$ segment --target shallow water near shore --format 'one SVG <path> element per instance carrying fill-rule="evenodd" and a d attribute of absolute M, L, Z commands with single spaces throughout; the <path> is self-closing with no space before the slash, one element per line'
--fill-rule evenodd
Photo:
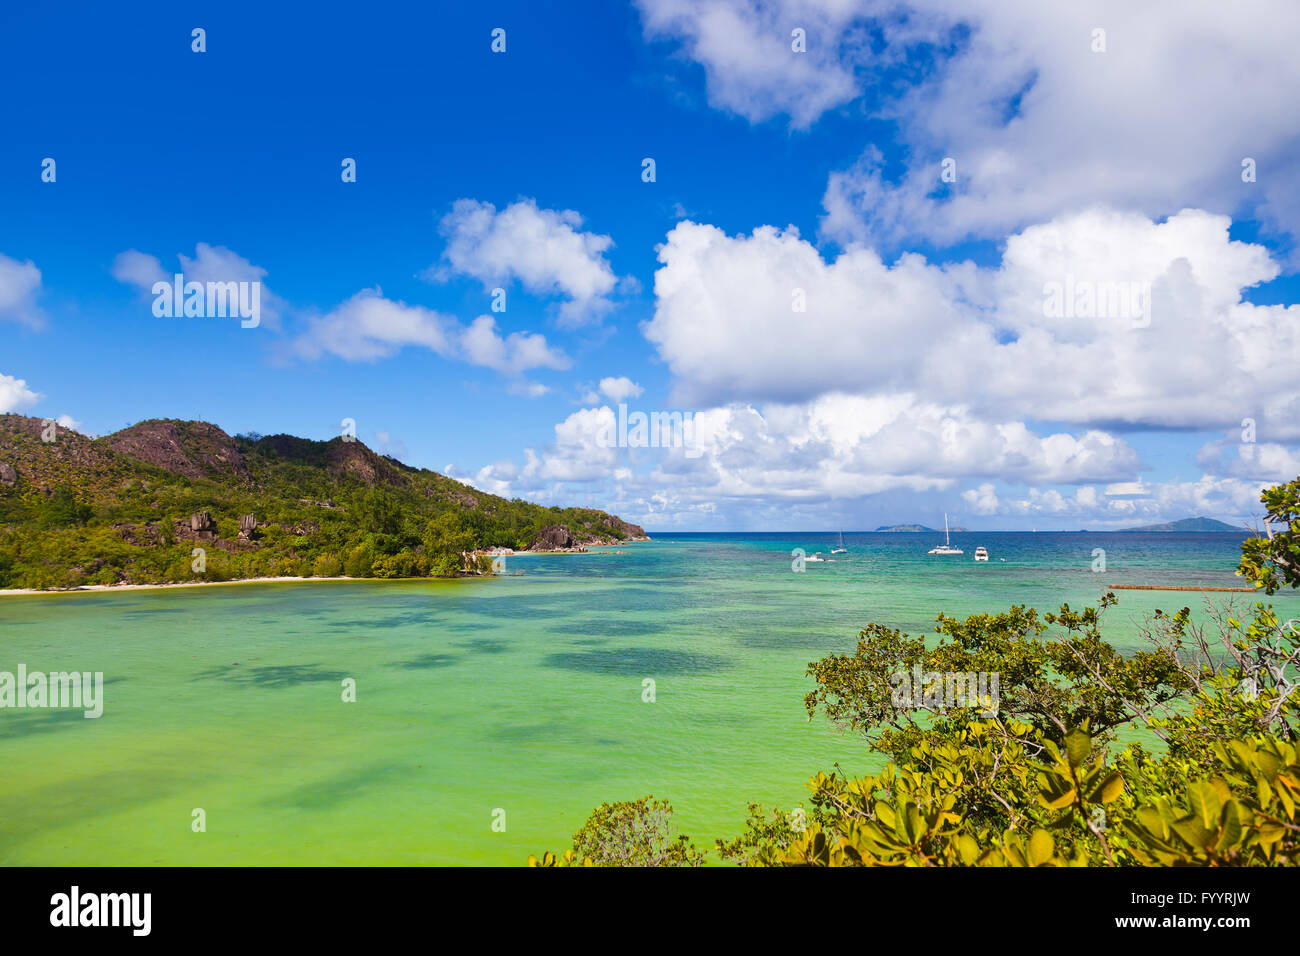
<path fill-rule="evenodd" d="M 838 762 L 855 774 L 880 768 L 860 742 L 804 714 L 807 663 L 830 652 L 852 652 L 860 627 L 875 620 L 915 633 L 931 632 L 935 614 L 965 615 L 1025 604 L 1044 611 L 1092 604 L 1107 583 L 1234 587 L 1240 541 L 1231 534 L 953 534 L 965 556 L 927 556 L 937 539 L 927 534 L 845 534 L 850 553 L 791 572 L 791 549 L 829 554 L 835 535 L 673 535 L 587 554 L 507 557 L 508 577 L 463 581 L 283 583 L 0 599 L 0 671 L 103 671 L 104 716 L 85 720 L 79 710 L 0 710 L 0 863 L 13 865 L 522 864 L 530 853 L 567 847 L 568 838 L 599 802 L 655 794 L 674 803 L 681 829 L 702 844 L 737 833 L 750 800 L 790 805 L 804 798 L 807 777 Z M 1201 610 L 1205 597 L 1250 607 L 1253 595 L 1121 590 L 1103 631 L 1123 651 L 1138 647 L 1138 621 L 1156 608 Z M 1272 601 L 1286 616 L 1300 617 L 1300 598 L 1280 594 Z M 1107 572 L 1093 573 L 1094 548 L 1106 549 Z M 343 680 L 356 680 L 356 703 L 342 702 Z M 194 809 L 205 811 L 206 833 L 190 829 Z M 987 565 L 972 562 L 977 544 L 992 553 Z M 646 679 L 655 681 L 655 703 L 641 700 Z M 492 830 L 497 810 L 504 810 L 505 832 Z"/>

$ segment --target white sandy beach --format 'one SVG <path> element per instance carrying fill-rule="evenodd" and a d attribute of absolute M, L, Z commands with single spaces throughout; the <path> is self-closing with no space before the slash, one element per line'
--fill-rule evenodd
<path fill-rule="evenodd" d="M 408 578 L 401 579 L 331 577 L 263 577 L 222 581 L 201 581 L 147 584 L 89 585 L 63 589 L 0 589 L 0 596 L 33 595 L 63 595 L 87 592 L 122 591 L 202 587 L 263 583 L 301 582 L 314 581 L 373 581 L 396 580 L 425 580 Z"/>

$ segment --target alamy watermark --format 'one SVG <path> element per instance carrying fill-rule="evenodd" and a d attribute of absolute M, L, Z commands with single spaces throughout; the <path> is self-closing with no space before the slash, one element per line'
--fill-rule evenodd
<path fill-rule="evenodd" d="M 1052 280 L 1043 284 L 1043 315 L 1048 318 L 1089 318 L 1130 320 L 1132 329 L 1150 327 L 1152 315 L 1151 283 L 1147 281 L 1108 281 L 1100 282 L 1089 279 L 1080 279 L 1068 273 L 1063 282 Z"/>
<path fill-rule="evenodd" d="M 73 884 L 68 893 L 56 893 L 50 898 L 51 910 L 49 921 L 51 926 L 68 928 L 87 927 L 116 927 L 129 928 L 136 937 L 148 936 L 151 931 L 151 892 L 105 893 L 82 892 L 79 886 Z"/>
<path fill-rule="evenodd" d="M 603 422 L 597 432 L 596 444 L 603 448 L 682 448 L 687 458 L 697 458 L 704 454 L 696 439 L 695 413 L 687 411 L 634 411 L 629 413 L 626 403 L 619 403 L 616 422 Z"/>
<path fill-rule="evenodd" d="M 1256 453 L 1256 423 L 1254 418 L 1247 417 L 1242 419 L 1241 426 L 1241 441 L 1239 445 L 1239 457 L 1244 461 L 1253 461 Z"/>
<path fill-rule="evenodd" d="M 17 672 L 0 671 L 0 709 L 15 708 L 83 709 L 85 718 L 92 719 L 99 718 L 103 712 L 103 672 L 52 672 L 48 674 L 38 671 L 28 672 L 25 664 L 19 664 Z"/>
<path fill-rule="evenodd" d="M 185 281 L 183 273 L 176 273 L 171 283 L 160 281 L 153 284 L 151 292 L 155 297 L 152 313 L 157 317 L 202 317 L 213 318 L 240 317 L 242 328 L 257 328 L 260 324 L 261 281 L 245 281 L 209 282 Z"/>
<path fill-rule="evenodd" d="M 922 709 L 940 711 L 952 708 L 979 708 L 983 717 L 996 716 L 1000 703 L 1000 672 L 959 672 L 925 671 L 916 663 L 911 671 L 899 670 L 890 675 L 891 703 L 901 709 Z"/>

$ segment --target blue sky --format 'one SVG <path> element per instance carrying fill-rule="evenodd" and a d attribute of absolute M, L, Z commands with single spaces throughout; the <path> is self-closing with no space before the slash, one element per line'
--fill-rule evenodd
<path fill-rule="evenodd" d="M 641 0 L 636 3 L 413 4 L 296 14 L 257 4 L 141 5 L 129 13 L 75 3 L 58 16 L 10 6 L 0 15 L 0 72 L 12 94 L 0 107 L 0 409 L 69 420 L 87 434 L 105 434 L 145 417 L 204 418 L 230 430 L 332 437 L 349 417 L 368 445 L 495 492 L 556 504 L 593 504 L 662 530 L 770 530 L 941 521 L 944 509 L 971 528 L 1097 528 L 1202 514 L 1243 520 L 1262 486 L 1300 473 L 1296 351 L 1296 132 L 1283 121 L 1295 87 L 1296 11 L 1261 2 L 1253 26 L 1209 9 L 1186 16 L 1180 33 L 1113 3 L 1048 14 L 1029 4 L 869 3 Z M 260 280 L 266 319 L 254 330 L 228 318 L 157 318 L 149 280 L 184 270 L 198 280 Z M 1065 277 L 1149 285 L 1150 322 L 1105 316 L 1062 321 L 1043 314 L 1044 282 Z M 599 438 L 621 400 L 633 410 L 695 413 L 695 449 L 610 448 Z M 1257 161 L 1256 181 L 1242 182 L 1240 157 Z M 341 181 L 343 158 L 357 160 L 357 182 Z M 506 30 L 506 52 L 491 52 L 493 29 Z M 206 30 L 206 52 L 191 50 L 193 28 Z M 44 158 L 56 160 L 56 182 L 41 181 Z M 955 159 L 956 182 L 939 176 L 944 157 Z M 490 309 L 496 287 L 506 289 L 505 312 Z M 655 159 L 655 182 L 642 181 L 644 158 Z M 1250 75 L 1248 94 L 1222 79 Z"/>

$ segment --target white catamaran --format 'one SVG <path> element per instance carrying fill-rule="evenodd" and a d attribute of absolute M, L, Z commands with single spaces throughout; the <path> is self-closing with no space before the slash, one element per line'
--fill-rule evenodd
<path fill-rule="evenodd" d="M 833 555 L 837 554 L 846 553 L 848 549 L 844 547 L 842 532 L 839 532 L 839 544 L 837 548 L 833 548 L 830 553 Z"/>
<path fill-rule="evenodd" d="M 930 550 L 927 554 L 936 555 L 960 555 L 964 554 L 963 549 L 951 547 L 948 523 L 948 516 L 945 512 L 945 544 Z"/>

